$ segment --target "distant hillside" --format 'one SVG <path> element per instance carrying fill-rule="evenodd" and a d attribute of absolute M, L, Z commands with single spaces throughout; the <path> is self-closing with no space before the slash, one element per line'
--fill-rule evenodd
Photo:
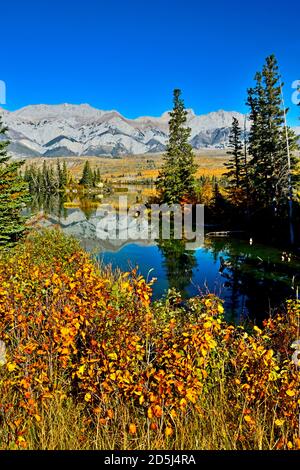
<path fill-rule="evenodd" d="M 63 104 L 61 105 L 36 105 L 28 106 L 13 112 L 0 109 L 0 115 L 9 129 L 8 135 L 11 142 L 10 150 L 14 155 L 27 157 L 42 156 L 48 157 L 65 156 L 110 156 L 133 155 L 163 152 L 168 138 L 168 127 L 169 115 L 167 111 L 160 117 L 142 117 L 135 119 L 127 119 L 116 111 L 102 111 L 85 104 L 79 105 Z M 244 127 L 244 115 L 237 112 L 221 110 L 204 115 L 196 116 L 192 110 L 188 110 L 188 125 L 191 129 L 191 143 L 195 149 L 210 148 L 223 149 L 228 143 L 228 139 L 233 116 L 237 117 L 242 127 Z M 300 135 L 300 128 L 296 129 Z"/>

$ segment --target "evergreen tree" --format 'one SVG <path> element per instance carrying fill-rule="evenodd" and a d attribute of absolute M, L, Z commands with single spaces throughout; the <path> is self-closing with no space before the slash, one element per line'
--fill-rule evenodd
<path fill-rule="evenodd" d="M 42 169 L 36 167 L 36 165 L 32 165 L 28 168 L 27 166 L 24 173 L 24 180 L 28 183 L 29 187 L 30 193 L 34 194 L 37 193 L 49 193 L 54 194 L 58 192 L 58 190 L 63 191 L 67 185 L 67 181 L 68 177 L 67 170 L 65 163 L 62 168 L 59 160 L 57 160 L 56 171 L 50 163 L 49 167 L 45 159 L 43 162 Z"/>
<path fill-rule="evenodd" d="M 43 161 L 42 172 L 42 182 L 43 180 L 42 186 L 42 190 L 47 191 L 48 191 L 48 182 L 49 178 L 48 177 L 48 170 L 47 165 L 45 160 Z"/>
<path fill-rule="evenodd" d="M 93 172 L 93 186 L 96 186 L 97 184 L 97 174 L 95 169 Z"/>
<path fill-rule="evenodd" d="M 68 181 L 68 173 L 67 166 L 65 161 L 63 161 L 63 165 L 62 168 L 59 160 L 58 158 L 57 163 L 57 174 L 58 186 L 60 190 L 64 190 L 66 188 Z"/>
<path fill-rule="evenodd" d="M 232 126 L 230 135 L 229 140 L 229 144 L 230 150 L 226 153 L 232 156 L 228 162 L 224 164 L 228 170 L 226 174 L 229 184 L 230 189 L 238 190 L 243 188 L 245 184 L 245 161 L 243 151 L 243 144 L 241 138 L 241 134 L 242 132 L 237 118 L 233 117 Z"/>
<path fill-rule="evenodd" d="M 47 186 L 48 192 L 52 193 L 57 191 L 59 183 L 59 182 L 55 176 L 54 169 L 52 166 L 48 169 L 47 170 Z"/>
<path fill-rule="evenodd" d="M 93 173 L 93 185 L 96 186 L 101 182 L 101 177 L 99 167 L 96 171 L 96 168 Z"/>
<path fill-rule="evenodd" d="M 22 176 L 20 176 L 19 171 L 24 163 L 23 161 L 15 162 L 9 162 L 10 158 L 7 152 L 8 141 L 1 139 L 0 142 L 0 246 L 7 245 L 14 243 L 21 237 L 25 229 L 24 222 L 24 218 L 21 214 L 22 208 L 25 203 L 28 202 L 28 191 L 27 184 Z M 3 137 L 6 131 L 1 122 L 0 123 L 0 136 Z"/>
<path fill-rule="evenodd" d="M 84 167 L 82 175 L 80 182 L 80 184 L 84 186 L 85 187 L 91 187 L 93 186 L 94 178 L 93 172 L 88 161 L 86 161 Z"/>
<path fill-rule="evenodd" d="M 43 171 L 39 168 L 38 167 L 37 176 L 37 191 L 40 192 L 44 192 L 46 191 L 44 175 L 43 176 Z"/>
<path fill-rule="evenodd" d="M 258 208 L 273 208 L 273 213 L 277 214 L 286 210 L 289 190 L 289 177 L 287 151 L 286 132 L 284 120 L 284 114 L 287 110 L 282 109 L 282 100 L 281 91 L 282 85 L 275 56 L 271 55 L 266 60 L 262 72 L 255 75 L 256 87 L 248 90 L 248 98 L 247 103 L 250 108 L 251 127 L 249 139 L 249 152 L 252 158 L 249 167 L 249 176 L 251 196 Z M 296 137 L 291 129 L 287 129 L 290 150 L 297 149 Z M 291 159 L 291 172 L 295 166 L 295 160 Z"/>
<path fill-rule="evenodd" d="M 56 170 L 57 174 L 58 185 L 59 189 L 62 189 L 63 188 L 62 181 L 62 170 L 61 166 L 60 161 L 61 160 L 57 159 L 57 163 L 56 167 L 57 166 Z"/>
<path fill-rule="evenodd" d="M 186 127 L 187 117 L 187 112 L 185 109 L 183 100 L 180 97 L 182 92 L 178 89 L 174 89 L 174 105 L 173 110 L 170 114 L 169 129 L 169 140 L 166 153 L 164 156 L 164 164 L 157 181 L 157 188 L 160 194 L 162 201 L 168 204 L 179 203 L 186 199 L 193 199 L 195 188 L 195 180 L 194 176 L 196 169 L 192 147 L 188 142 L 191 133 L 191 129 Z"/>
<path fill-rule="evenodd" d="M 68 171 L 66 162 L 64 159 L 63 163 L 62 174 L 61 184 L 63 189 L 66 188 L 66 187 L 68 183 Z"/>
<path fill-rule="evenodd" d="M 101 175 L 100 170 L 101 169 L 97 168 L 96 173 L 96 180 L 97 184 L 101 182 Z"/>

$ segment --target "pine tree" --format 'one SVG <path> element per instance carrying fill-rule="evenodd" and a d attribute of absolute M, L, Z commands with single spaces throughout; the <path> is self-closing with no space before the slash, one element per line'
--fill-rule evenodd
<path fill-rule="evenodd" d="M 93 185 L 96 187 L 101 181 L 101 177 L 99 167 L 96 171 L 96 168 L 93 173 Z"/>
<path fill-rule="evenodd" d="M 48 170 L 47 165 L 45 160 L 43 161 L 42 172 L 42 181 L 43 181 L 41 190 L 44 191 L 48 191 L 48 179 L 49 181 L 48 174 Z"/>
<path fill-rule="evenodd" d="M 61 166 L 60 161 L 61 160 L 57 159 L 56 169 L 58 184 L 58 186 L 60 190 L 63 188 L 62 179 L 62 170 Z"/>
<path fill-rule="evenodd" d="M 63 161 L 63 165 L 62 168 L 59 159 L 57 159 L 57 174 L 58 186 L 60 190 L 64 190 L 66 188 L 68 181 L 68 173 L 67 166 L 65 161 Z"/>
<path fill-rule="evenodd" d="M 170 114 L 169 129 L 169 140 L 166 153 L 164 156 L 164 164 L 157 181 L 157 187 L 162 201 L 168 204 L 179 203 L 186 199 L 193 199 L 195 188 L 195 180 L 194 176 L 196 169 L 192 147 L 188 142 L 191 133 L 191 129 L 186 127 L 187 117 L 187 112 L 185 109 L 183 100 L 180 97 L 182 92 L 178 89 L 174 89 L 174 105 L 173 110 Z"/>
<path fill-rule="evenodd" d="M 248 98 L 247 103 L 250 108 L 250 115 L 251 127 L 249 139 L 249 152 L 252 158 L 249 167 L 250 192 L 257 208 L 272 208 L 274 215 L 286 210 L 289 190 L 289 177 L 287 153 L 286 132 L 284 125 L 284 111 L 282 105 L 281 89 L 282 85 L 275 56 L 271 55 L 267 59 L 262 71 L 255 75 L 256 87 L 248 90 Z M 293 150 L 297 147 L 295 135 L 291 129 L 287 129 L 289 140 L 290 149 Z M 295 159 L 291 160 L 291 172 L 295 166 Z"/>
<path fill-rule="evenodd" d="M 85 187 L 92 187 L 93 185 L 94 176 L 89 163 L 90 162 L 86 161 L 84 167 L 82 175 L 80 182 L 80 184 L 84 186 Z"/>
<path fill-rule="evenodd" d="M 23 161 L 13 162 L 9 162 L 10 158 L 7 152 L 7 148 L 10 142 L 1 139 L 0 142 L 0 246 L 8 245 L 15 242 L 21 237 L 25 230 L 24 224 L 25 220 L 21 213 L 23 205 L 29 200 L 27 184 L 19 173 L 20 169 L 24 163 Z M 0 135 L 4 137 L 6 130 L 0 121 Z"/>
<path fill-rule="evenodd" d="M 44 175 L 43 176 L 43 171 L 39 168 L 38 167 L 37 174 L 37 191 L 40 192 L 44 192 L 46 191 Z"/>
<path fill-rule="evenodd" d="M 49 193 L 53 193 L 57 192 L 59 186 L 59 182 L 56 177 L 54 172 L 54 168 L 52 166 L 48 169 L 47 170 L 47 185 L 48 191 Z"/>
<path fill-rule="evenodd" d="M 62 178 L 61 182 L 63 190 L 66 187 L 68 183 L 68 171 L 66 162 L 64 159 L 63 163 L 62 174 Z"/>
<path fill-rule="evenodd" d="M 233 116 L 232 126 L 230 135 L 229 140 L 229 144 L 230 150 L 226 153 L 231 156 L 229 162 L 225 163 L 225 167 L 229 170 L 226 174 L 229 182 L 229 187 L 234 190 L 243 189 L 245 182 L 245 161 L 243 151 L 243 144 L 241 139 L 241 135 L 242 131 L 239 125 L 238 119 Z"/>
<path fill-rule="evenodd" d="M 96 173 L 96 181 L 98 185 L 101 181 L 101 175 L 100 170 L 101 169 L 97 168 Z"/>
<path fill-rule="evenodd" d="M 95 187 L 97 184 L 97 174 L 95 169 L 93 172 L 93 186 Z"/>

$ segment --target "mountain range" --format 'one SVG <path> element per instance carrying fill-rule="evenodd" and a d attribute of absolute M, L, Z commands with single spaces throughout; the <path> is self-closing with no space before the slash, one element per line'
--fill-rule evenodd
<path fill-rule="evenodd" d="M 41 156 L 47 157 L 88 156 L 101 156 L 118 157 L 122 155 L 129 155 L 164 152 L 168 138 L 169 111 L 159 117 L 141 117 L 134 119 L 127 119 L 116 111 L 105 111 L 94 108 L 87 104 L 75 105 L 70 104 L 52 105 L 44 105 L 31 105 L 12 112 L 0 108 L 0 116 L 8 129 L 8 137 L 11 142 L 9 151 L 16 156 L 28 157 Z M 191 137 L 190 142 L 195 149 L 208 148 L 225 148 L 228 144 L 229 135 L 233 117 L 237 118 L 243 129 L 246 116 L 238 112 L 221 110 L 203 115 L 197 115 L 189 108 L 187 116 L 187 124 L 191 129 Z M 296 131 L 300 136 L 300 127 Z M 247 129 L 249 129 L 249 124 L 246 120 Z"/>

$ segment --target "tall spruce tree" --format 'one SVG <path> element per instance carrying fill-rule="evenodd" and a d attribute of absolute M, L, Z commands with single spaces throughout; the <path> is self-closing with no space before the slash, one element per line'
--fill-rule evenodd
<path fill-rule="evenodd" d="M 249 167 L 250 192 L 257 208 L 272 208 L 274 214 L 281 214 L 286 212 L 289 192 L 289 173 L 287 153 L 287 144 L 284 114 L 287 110 L 282 109 L 282 98 L 281 93 L 282 85 L 275 55 L 268 56 L 262 71 L 255 75 L 256 87 L 248 89 L 248 98 L 247 103 L 250 108 L 250 115 L 251 127 L 249 139 L 249 152 L 252 158 Z M 292 129 L 287 129 L 290 151 L 297 149 L 296 137 Z M 292 157 L 290 171 L 292 172 L 295 166 L 295 161 Z"/>
<path fill-rule="evenodd" d="M 180 97 L 182 92 L 175 88 L 173 101 L 174 103 L 173 109 L 170 114 L 169 129 L 169 140 L 166 153 L 164 156 L 164 164 L 162 170 L 160 171 L 156 185 L 162 201 L 168 204 L 179 203 L 186 199 L 190 200 L 194 198 L 196 165 L 194 163 L 194 156 L 191 145 L 188 142 L 192 130 L 186 126 L 187 118 L 187 112 L 184 106 L 184 102 Z"/>
<path fill-rule="evenodd" d="M 241 137 L 242 131 L 239 125 L 238 118 L 233 117 L 231 130 L 229 140 L 229 146 L 230 150 L 226 153 L 231 156 L 230 160 L 224 164 L 228 170 L 226 174 L 229 182 L 229 187 L 233 190 L 243 189 L 245 186 L 246 171 L 245 170 L 245 158 L 243 150 L 244 146 Z"/>
<path fill-rule="evenodd" d="M 62 187 L 62 170 L 59 158 L 57 159 L 56 168 L 57 176 L 59 189 L 62 189 L 63 185 Z"/>
<path fill-rule="evenodd" d="M 80 182 L 80 184 L 86 187 L 92 187 L 94 183 L 94 175 L 89 163 L 89 161 L 86 161 L 84 167 L 82 175 Z"/>
<path fill-rule="evenodd" d="M 20 169 L 24 163 L 23 161 L 11 162 L 7 150 L 9 143 L 5 138 L 6 129 L 0 120 L 0 208 L 0 246 L 9 245 L 16 242 L 21 237 L 25 230 L 25 219 L 21 213 L 23 205 L 29 200 L 27 184 L 20 174 Z"/>
<path fill-rule="evenodd" d="M 62 189 L 65 189 L 68 183 L 68 178 L 69 178 L 68 174 L 68 170 L 67 165 L 65 160 L 64 159 L 63 164 L 61 179 L 61 183 Z"/>
<path fill-rule="evenodd" d="M 62 167 L 58 158 L 57 160 L 57 174 L 58 186 L 60 190 L 64 190 L 66 188 L 68 181 L 68 173 L 67 166 L 65 161 L 63 161 L 63 165 Z"/>

